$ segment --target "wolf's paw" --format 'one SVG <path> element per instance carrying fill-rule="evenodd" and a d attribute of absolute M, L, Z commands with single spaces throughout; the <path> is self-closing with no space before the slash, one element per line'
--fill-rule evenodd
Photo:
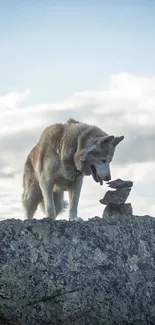
<path fill-rule="evenodd" d="M 74 217 L 76 218 L 71 218 L 68 220 L 73 221 L 79 222 L 83 221 L 83 219 L 79 217 Z"/>

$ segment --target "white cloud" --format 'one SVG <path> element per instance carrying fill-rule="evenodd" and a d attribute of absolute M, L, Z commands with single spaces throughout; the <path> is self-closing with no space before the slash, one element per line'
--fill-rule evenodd
<path fill-rule="evenodd" d="M 7 216 L 14 214 L 19 210 L 15 208 L 20 201 L 20 197 L 22 180 L 22 171 L 26 156 L 35 144 L 44 128 L 49 125 L 56 122 L 63 122 L 71 117 L 89 123 L 98 125 L 109 134 L 120 135 L 125 135 L 125 139 L 116 150 L 116 154 L 112 164 L 112 174 L 114 178 L 120 177 L 126 179 L 130 179 L 134 181 L 134 186 L 131 195 L 135 213 L 146 213 L 155 214 L 154 199 L 151 194 L 152 189 L 155 185 L 154 169 L 155 153 L 154 147 L 155 143 L 155 77 L 139 77 L 125 73 L 121 73 L 116 75 L 111 75 L 108 87 L 102 91 L 74 93 L 70 98 L 54 103 L 40 103 L 39 105 L 24 107 L 23 103 L 26 97 L 30 94 L 30 90 L 28 89 L 20 93 L 16 92 L 12 92 L 0 98 L 0 140 L 0 177 L 4 184 L 9 184 L 9 178 L 14 175 L 14 181 L 10 183 L 11 188 L 6 187 L 5 192 L 10 192 L 10 210 L 14 212 L 7 212 Z M 100 187 L 89 178 L 85 180 L 82 194 L 80 202 L 80 214 L 89 216 L 90 212 L 94 214 L 101 214 L 102 208 L 98 202 L 104 192 L 106 187 Z M 14 201 L 11 196 L 14 191 L 14 186 L 18 195 Z M 5 208 L 4 197 L 0 204 Z M 18 183 L 16 178 L 17 172 L 19 178 Z M 13 202 L 17 202 L 12 210 Z M 2 187 L 0 188 L 0 194 L 1 196 Z"/>
<path fill-rule="evenodd" d="M 13 91 L 9 93 L 4 96 L 1 96 L 0 99 L 0 110 L 4 110 L 9 109 L 11 110 L 17 108 L 18 105 L 31 93 L 30 89 L 27 89 L 23 92 L 19 92 L 21 93 L 14 91 Z"/>

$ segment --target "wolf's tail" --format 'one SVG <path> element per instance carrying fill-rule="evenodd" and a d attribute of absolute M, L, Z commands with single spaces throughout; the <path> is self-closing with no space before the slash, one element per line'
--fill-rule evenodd
<path fill-rule="evenodd" d="M 33 167 L 30 158 L 28 157 L 25 163 L 24 170 L 23 181 L 23 185 L 22 202 L 25 212 L 25 217 L 28 219 L 32 219 L 37 208 L 39 203 L 42 201 L 42 193 L 38 182 L 35 176 L 34 168 Z"/>

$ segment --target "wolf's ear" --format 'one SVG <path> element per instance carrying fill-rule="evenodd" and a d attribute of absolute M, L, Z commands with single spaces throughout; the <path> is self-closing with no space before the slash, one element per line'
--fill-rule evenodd
<path fill-rule="evenodd" d="M 100 138 L 101 139 L 97 141 L 97 145 L 98 143 L 100 147 L 101 145 L 101 147 L 105 145 L 103 144 L 109 144 L 113 141 L 114 137 L 113 135 L 109 136 L 105 136 Z"/>
<path fill-rule="evenodd" d="M 114 145 L 115 148 L 124 138 L 124 136 L 119 136 L 121 137 L 114 137 L 113 142 L 112 140 L 112 144 Z"/>
<path fill-rule="evenodd" d="M 103 137 L 103 143 L 107 143 L 107 144 L 111 143 L 114 138 L 114 136 L 113 135 L 109 136 Z"/>

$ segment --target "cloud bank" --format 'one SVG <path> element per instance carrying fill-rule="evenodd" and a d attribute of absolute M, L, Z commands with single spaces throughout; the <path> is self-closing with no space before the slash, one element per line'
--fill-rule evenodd
<path fill-rule="evenodd" d="M 112 172 L 113 178 L 119 177 L 133 180 L 134 184 L 133 193 L 129 196 L 132 200 L 135 213 L 144 214 L 146 213 L 155 214 L 155 206 L 152 191 L 155 186 L 155 152 L 154 148 L 155 144 L 155 77 L 142 77 L 136 76 L 126 73 L 119 74 L 110 76 L 107 88 L 99 91 L 91 92 L 87 91 L 74 94 L 68 98 L 55 103 L 43 103 L 33 106 L 24 106 L 24 99 L 31 96 L 31 92 L 28 88 L 22 92 L 12 92 L 0 98 L 0 179 L 1 183 L 0 188 L 1 211 L 4 211 L 4 217 L 9 217 L 18 213 L 19 218 L 19 211 L 16 207 L 20 205 L 21 196 L 22 172 L 26 156 L 38 140 L 45 127 L 56 122 L 64 122 L 71 117 L 92 124 L 96 124 L 109 134 L 118 135 L 124 135 L 125 139 L 118 147 L 112 165 Z M 88 218 L 91 210 L 95 214 L 99 214 L 103 208 L 99 206 L 98 200 L 104 195 L 106 187 L 101 188 L 90 179 L 87 178 L 84 183 L 84 188 L 81 196 L 79 213 Z M 10 197 L 10 212 L 6 212 L 6 204 L 7 192 Z M 14 190 L 14 186 L 19 194 L 14 201 L 11 196 Z M 10 182 L 11 179 L 12 187 L 8 185 Z M 15 206 L 13 208 L 13 202 L 16 202 Z M 90 193 L 90 187 L 92 187 L 92 191 Z"/>

